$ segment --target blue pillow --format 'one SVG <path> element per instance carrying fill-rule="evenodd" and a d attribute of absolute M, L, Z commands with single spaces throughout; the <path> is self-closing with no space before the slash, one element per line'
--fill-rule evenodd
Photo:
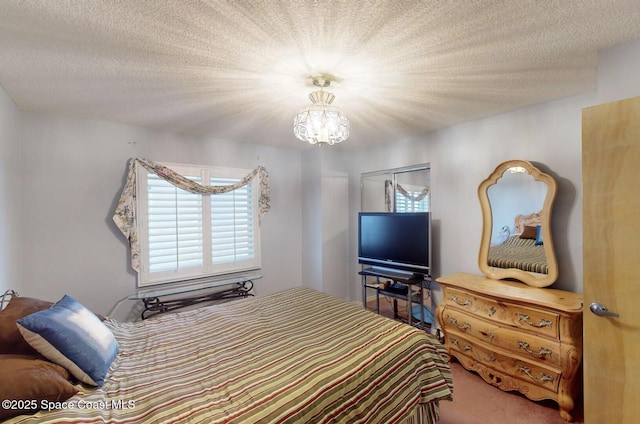
<path fill-rule="evenodd" d="M 112 332 L 90 311 L 70 296 L 65 295 L 61 300 L 54 304 L 51 308 L 31 314 L 16 321 L 18 328 L 27 342 L 36 350 L 48 359 L 66 368 L 80 381 L 87 384 L 100 387 L 104 384 L 104 379 L 112 362 L 118 354 L 119 346 Z"/>
<path fill-rule="evenodd" d="M 543 245 L 542 233 L 542 229 L 540 225 L 536 226 L 536 234 L 535 245 Z"/>

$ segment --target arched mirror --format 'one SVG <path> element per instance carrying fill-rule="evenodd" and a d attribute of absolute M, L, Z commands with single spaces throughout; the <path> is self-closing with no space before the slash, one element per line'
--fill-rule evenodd
<path fill-rule="evenodd" d="M 497 279 L 516 279 L 534 287 L 548 287 L 556 281 L 558 274 L 557 262 L 553 245 L 551 227 L 551 212 L 557 189 L 555 180 L 547 174 L 543 173 L 529 162 L 521 160 L 510 160 L 499 165 L 488 178 L 480 184 L 478 191 L 483 217 L 483 227 L 479 258 L 479 266 L 482 273 L 490 278 Z"/>

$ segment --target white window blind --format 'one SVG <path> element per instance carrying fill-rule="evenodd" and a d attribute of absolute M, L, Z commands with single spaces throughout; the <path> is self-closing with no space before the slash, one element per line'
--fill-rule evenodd
<path fill-rule="evenodd" d="M 190 193 L 176 187 L 154 174 L 148 174 L 148 233 L 149 255 L 149 273 L 186 269 L 201 268 L 203 264 L 203 246 L 202 195 Z M 190 177 L 194 182 L 201 183 L 201 178 Z"/>
<path fill-rule="evenodd" d="M 255 257 L 255 230 L 253 216 L 253 183 L 227 193 L 211 195 L 211 218 L 212 260 L 213 264 L 235 263 L 250 260 Z M 211 178 L 211 185 L 221 186 L 233 184 L 239 180 L 216 178 Z"/>
<path fill-rule="evenodd" d="M 140 245 L 141 263 L 138 285 L 143 286 L 205 278 L 260 268 L 259 230 L 256 192 L 253 182 L 230 192 L 210 195 L 193 194 L 179 188 L 142 168 L 137 178 L 138 194 L 138 232 Z M 202 167 L 187 165 L 165 164 L 171 169 L 200 184 L 204 180 L 208 185 L 221 186 L 232 185 L 248 174 L 250 170 Z"/>
<path fill-rule="evenodd" d="M 395 200 L 396 204 L 396 212 L 429 212 L 429 194 L 419 201 L 414 201 L 397 191 L 396 192 Z M 415 191 L 405 190 L 413 197 L 417 197 L 420 193 L 420 191 Z"/>

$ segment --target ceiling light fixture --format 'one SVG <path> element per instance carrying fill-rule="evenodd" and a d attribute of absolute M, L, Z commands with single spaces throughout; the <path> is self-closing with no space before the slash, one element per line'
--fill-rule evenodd
<path fill-rule="evenodd" d="M 349 136 L 349 121 L 341 110 L 331 105 L 336 96 L 331 93 L 322 90 L 330 85 L 330 80 L 326 77 L 314 77 L 313 84 L 321 89 L 310 93 L 309 97 L 312 104 L 306 107 L 295 116 L 294 123 L 294 135 L 300 140 L 319 145 L 325 144 L 332 145 L 346 140 Z"/>

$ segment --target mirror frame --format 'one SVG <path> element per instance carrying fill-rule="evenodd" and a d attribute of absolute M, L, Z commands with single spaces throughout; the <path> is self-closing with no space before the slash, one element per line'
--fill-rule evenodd
<path fill-rule="evenodd" d="M 542 172 L 528 161 L 520 160 L 510 160 L 502 163 L 496 167 L 492 174 L 479 185 L 478 192 L 483 218 L 483 228 L 478 263 L 481 272 L 486 276 L 493 279 L 516 279 L 528 285 L 536 287 L 546 287 L 551 285 L 558 279 L 558 266 L 552 239 L 551 222 L 551 213 L 557 190 L 557 184 L 553 177 Z M 492 218 L 492 210 L 488 195 L 488 189 L 500 179 L 507 170 L 512 167 L 522 167 L 537 181 L 547 184 L 547 191 L 542 208 L 540 212 L 542 236 L 544 241 L 544 249 L 547 262 L 548 274 L 543 274 L 525 271 L 514 268 L 500 268 L 488 266 L 488 257 L 493 223 Z"/>

